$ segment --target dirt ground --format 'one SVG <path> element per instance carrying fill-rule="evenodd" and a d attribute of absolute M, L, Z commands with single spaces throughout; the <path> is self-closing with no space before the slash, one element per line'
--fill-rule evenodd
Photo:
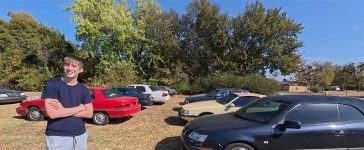
<path fill-rule="evenodd" d="M 185 96 L 178 95 L 171 98 L 171 100 L 161 105 L 156 105 L 144 107 L 142 111 L 129 118 L 111 120 L 110 124 L 103 126 L 97 126 L 88 121 L 87 122 L 86 127 L 88 131 L 89 137 L 88 145 L 90 150 L 110 149 L 133 150 L 139 149 L 144 150 L 175 150 L 180 149 L 180 136 L 182 128 L 187 122 L 178 117 L 177 110 L 181 107 L 180 103 L 184 100 Z M 16 113 L 15 109 L 20 104 L 16 103 L 17 104 L 0 104 L 0 150 L 31 149 L 37 150 L 41 149 L 45 149 L 45 134 L 44 134 L 47 121 L 31 122 L 20 116 Z"/>

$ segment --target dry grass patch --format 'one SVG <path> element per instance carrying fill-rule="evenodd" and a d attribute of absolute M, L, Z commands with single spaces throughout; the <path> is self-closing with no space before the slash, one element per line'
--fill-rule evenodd
<path fill-rule="evenodd" d="M 178 95 L 171 98 L 171 100 L 162 105 L 158 105 L 148 106 L 143 110 L 132 117 L 128 118 L 118 119 L 111 120 L 110 124 L 103 126 L 96 126 L 89 120 L 86 126 L 89 136 L 89 141 L 88 145 L 90 150 L 110 149 L 132 150 L 136 149 L 151 150 L 155 149 L 160 150 L 175 150 L 180 149 L 180 138 L 179 136 L 186 121 L 182 120 L 178 117 L 177 111 L 180 106 L 180 102 L 184 100 L 185 96 Z M 21 117 L 20 118 L 14 109 L 20 104 L 4 104 L 0 106 L 0 149 L 45 149 L 45 134 L 44 134 L 47 121 L 31 122 Z"/>

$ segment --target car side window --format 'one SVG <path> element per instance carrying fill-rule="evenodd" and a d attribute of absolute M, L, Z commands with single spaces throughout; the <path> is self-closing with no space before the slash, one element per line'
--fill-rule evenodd
<path fill-rule="evenodd" d="M 357 109 L 353 107 L 352 106 L 339 104 L 339 109 L 340 121 L 351 121 L 364 120 L 364 117 L 362 113 Z"/>
<path fill-rule="evenodd" d="M 93 101 L 95 98 L 95 94 L 93 90 L 89 90 L 90 95 Z"/>
<path fill-rule="evenodd" d="M 286 115 L 285 120 L 297 121 L 301 122 L 302 125 L 306 125 L 319 124 L 325 123 L 338 122 L 339 120 L 337 105 L 338 104 L 304 104 L 297 107 Z"/>
<path fill-rule="evenodd" d="M 136 90 L 137 89 L 141 91 L 146 92 L 146 91 L 145 87 L 141 86 L 136 86 Z"/>
<path fill-rule="evenodd" d="M 254 101 L 258 99 L 258 97 L 252 96 L 243 96 L 245 97 L 240 97 L 233 102 L 233 103 L 235 106 L 236 107 L 240 107 L 245 106 L 245 105 Z"/>

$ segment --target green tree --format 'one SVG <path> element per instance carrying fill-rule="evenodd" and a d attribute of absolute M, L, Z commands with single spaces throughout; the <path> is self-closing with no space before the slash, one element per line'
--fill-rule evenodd
<path fill-rule="evenodd" d="M 0 19 L 0 84 L 4 86 L 20 90 L 42 90 L 45 81 L 50 79 L 56 76 L 60 76 L 63 72 L 63 59 L 66 55 L 74 53 L 78 49 L 71 43 L 66 41 L 63 35 L 56 31 L 36 22 L 31 16 L 25 13 L 16 13 L 8 12 L 11 19 L 9 22 L 4 21 Z"/>

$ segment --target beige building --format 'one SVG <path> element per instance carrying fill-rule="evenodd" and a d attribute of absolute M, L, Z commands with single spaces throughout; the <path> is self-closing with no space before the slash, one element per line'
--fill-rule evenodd
<path fill-rule="evenodd" d="M 293 81 L 289 81 L 291 82 L 287 82 L 282 84 L 281 85 L 283 91 L 294 92 L 300 93 L 301 92 L 305 92 L 309 91 L 308 88 L 308 87 L 305 83 L 301 83 Z"/>

